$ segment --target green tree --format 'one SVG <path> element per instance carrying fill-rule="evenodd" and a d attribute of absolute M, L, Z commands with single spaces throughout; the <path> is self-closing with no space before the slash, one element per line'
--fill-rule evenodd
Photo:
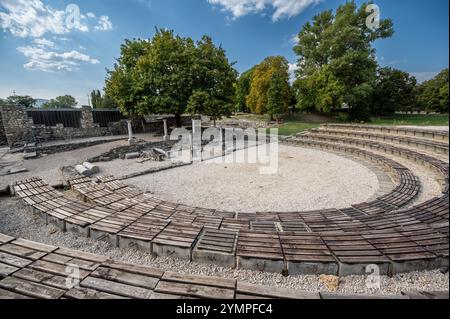
<path fill-rule="evenodd" d="M 225 116 L 232 115 L 235 90 L 233 85 L 236 81 L 237 73 L 227 59 L 225 51 L 223 48 L 215 46 L 211 38 L 205 36 L 197 44 L 192 70 L 195 76 L 193 84 L 194 90 L 191 95 L 188 102 L 187 112 L 194 114 L 202 114 L 211 117 L 215 121 Z"/>
<path fill-rule="evenodd" d="M 312 23 L 306 23 L 298 35 L 299 41 L 294 50 L 298 57 L 296 77 L 296 86 L 301 88 L 306 86 L 303 82 L 312 76 L 317 78 L 326 77 L 329 81 L 318 81 L 325 85 L 338 86 L 338 91 L 326 87 L 315 90 L 316 94 L 320 94 L 321 90 L 339 92 L 339 99 L 350 108 L 350 115 L 355 119 L 367 119 L 369 115 L 370 98 L 372 94 L 376 76 L 377 64 L 375 57 L 375 51 L 372 45 L 375 40 L 390 37 L 394 33 L 391 20 L 381 20 L 379 28 L 375 30 L 369 29 L 366 25 L 367 14 L 366 9 L 368 4 L 364 3 L 358 8 L 354 1 L 350 1 L 338 7 L 335 13 L 331 10 L 320 13 L 314 17 Z M 333 105 L 320 105 L 319 109 L 330 109 L 336 107 Z M 336 98 L 327 98 L 323 101 L 335 102 Z M 305 92 L 301 89 L 296 89 L 297 93 Z M 298 101 L 302 100 L 303 96 L 297 96 Z M 317 100 L 310 96 L 308 100 Z M 329 76 L 330 72 L 334 77 Z M 309 108 L 312 104 L 307 104 Z"/>
<path fill-rule="evenodd" d="M 59 96 L 49 101 L 42 106 L 42 108 L 46 109 L 61 108 L 59 109 L 66 108 L 74 108 L 78 104 L 76 100 L 73 96 L 69 95 L 65 95 L 63 96 Z"/>
<path fill-rule="evenodd" d="M 449 93 L 449 69 L 445 69 L 442 71 L 432 79 L 421 84 L 419 88 L 419 91 L 417 99 L 417 104 L 419 105 L 419 109 L 428 113 L 432 112 L 447 113 L 449 112 L 449 101 L 448 97 Z"/>
<path fill-rule="evenodd" d="M 91 101 L 91 102 L 93 109 L 103 108 L 102 107 L 102 99 L 101 92 L 98 90 L 93 90 L 90 95 Z"/>
<path fill-rule="evenodd" d="M 36 102 L 36 100 L 29 96 L 10 96 L 6 99 L 5 104 L 22 106 L 28 108 L 32 108 L 33 106 Z"/>
<path fill-rule="evenodd" d="M 173 31 L 159 29 L 151 40 L 127 40 L 121 49 L 121 56 L 112 70 L 108 72 L 105 90 L 107 95 L 113 99 L 125 115 L 144 116 L 150 114 L 175 114 L 177 125 L 181 127 L 181 116 L 187 109 L 187 105 L 191 105 L 190 111 L 194 111 L 195 101 L 205 101 L 198 97 L 208 95 L 208 103 L 212 101 L 215 106 L 219 107 L 218 101 L 228 104 L 233 92 L 233 87 L 230 83 L 231 75 L 236 76 L 225 56 L 225 51 L 221 48 L 216 48 L 209 37 L 204 37 L 196 44 L 192 39 L 175 36 Z M 203 103 L 195 107 L 200 111 L 209 113 L 211 109 Z M 219 112 L 215 111 L 213 116 L 219 116 Z M 227 104 L 222 106 L 224 110 L 228 108 Z M 196 97 L 191 99 L 195 92 Z"/>
<path fill-rule="evenodd" d="M 278 104 L 284 108 L 285 105 L 289 106 L 291 99 L 289 81 L 289 66 L 288 61 L 283 57 L 277 56 L 275 57 L 268 57 L 260 64 L 255 67 L 250 87 L 250 91 L 246 99 L 247 104 L 251 111 L 256 114 L 268 114 L 272 116 L 271 112 L 269 112 L 267 107 L 269 95 L 268 93 L 271 85 L 274 85 L 273 81 L 280 81 L 276 85 L 280 90 L 280 96 L 282 100 Z M 274 107 L 273 103 L 270 107 Z"/>
<path fill-rule="evenodd" d="M 371 114 L 378 115 L 393 114 L 396 112 L 410 112 L 413 110 L 415 103 L 415 95 L 417 82 L 415 78 L 408 73 L 403 71 L 387 67 L 378 69 L 378 74 L 374 90 L 373 102 L 371 110 Z"/>
<path fill-rule="evenodd" d="M 287 112 L 289 108 L 290 101 L 290 90 L 289 86 L 286 86 L 283 79 L 280 74 L 275 73 L 270 80 L 269 87 L 267 93 L 267 103 L 266 107 L 267 113 L 270 117 L 272 119 L 276 118 L 278 121 L 278 116 Z"/>
<path fill-rule="evenodd" d="M 254 68 L 253 68 L 241 74 L 235 85 L 235 110 L 238 112 L 250 113 L 250 109 L 247 104 L 247 97 L 250 92 L 250 88 L 253 76 Z"/>
<path fill-rule="evenodd" d="M 317 68 L 316 71 L 307 77 L 297 80 L 295 84 L 296 94 L 298 98 L 297 107 L 302 110 L 312 111 L 316 110 L 323 113 L 328 113 L 339 110 L 342 106 L 344 102 L 345 87 L 341 81 L 334 76 L 329 66 L 324 66 L 321 68 Z"/>
<path fill-rule="evenodd" d="M 98 90 L 93 90 L 90 95 L 91 97 L 91 101 L 93 109 L 115 109 L 118 107 L 117 106 L 112 98 L 105 94 L 102 96 L 101 92 Z"/>

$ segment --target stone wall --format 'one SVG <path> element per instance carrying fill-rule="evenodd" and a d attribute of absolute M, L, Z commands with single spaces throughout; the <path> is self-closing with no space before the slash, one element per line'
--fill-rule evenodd
<path fill-rule="evenodd" d="M 6 137 L 6 133 L 5 133 L 3 124 L 1 112 L 0 113 L 0 147 L 8 145 L 8 142 Z"/>
<path fill-rule="evenodd" d="M 6 136 L 7 141 L 9 146 L 13 146 L 17 142 L 29 140 L 32 134 L 32 128 L 33 124 L 31 119 L 28 118 L 25 108 L 21 107 L 11 106 L 4 106 L 0 107 L 0 111 L 2 115 L 3 128 Z"/>
<path fill-rule="evenodd" d="M 93 137 L 124 135 L 128 135 L 127 121 L 123 120 L 109 123 L 107 127 L 101 127 L 93 121 L 92 107 L 84 106 L 81 109 L 81 128 L 64 127 L 61 123 L 54 126 L 38 125 L 34 124 L 32 119 L 28 117 L 26 108 L 17 106 L 4 106 L 0 108 L 0 146 L 2 139 L 2 130 L 4 131 L 7 144 L 12 148 L 16 143 L 21 144 L 32 141 L 34 136 L 38 137 L 43 142 L 49 141 L 66 140 Z M 164 130 L 162 120 L 152 121 L 148 123 L 144 123 L 139 120 L 132 123 L 134 133 L 142 133 L 144 132 L 162 134 Z M 188 116 L 182 116 L 182 124 L 185 126 L 191 126 L 192 117 Z M 176 126 L 175 117 L 168 117 L 168 125 L 171 127 Z"/>

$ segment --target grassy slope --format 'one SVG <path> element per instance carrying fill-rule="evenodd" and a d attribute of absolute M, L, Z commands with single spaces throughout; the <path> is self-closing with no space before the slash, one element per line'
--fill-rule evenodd
<path fill-rule="evenodd" d="M 375 118 L 368 124 L 373 125 L 400 125 L 423 126 L 449 126 L 449 115 L 441 115 L 433 114 L 431 115 L 396 115 L 389 117 Z M 285 136 L 296 134 L 310 129 L 319 127 L 321 125 L 319 124 L 336 122 L 335 118 L 318 115 L 293 115 L 286 118 L 283 123 L 279 127 L 279 134 Z M 234 119 L 239 119 L 243 120 L 267 122 L 267 116 L 255 115 L 250 114 L 248 115 L 243 115 L 233 116 Z"/>

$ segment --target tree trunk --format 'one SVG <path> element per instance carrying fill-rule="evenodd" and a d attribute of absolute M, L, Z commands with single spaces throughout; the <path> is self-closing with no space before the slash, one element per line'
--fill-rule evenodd
<path fill-rule="evenodd" d="M 214 126 L 214 128 L 218 127 L 216 125 L 216 119 L 213 120 Z"/>
<path fill-rule="evenodd" d="M 176 124 L 177 127 L 180 128 L 182 126 L 181 115 L 179 114 L 175 114 Z"/>
<path fill-rule="evenodd" d="M 146 133 L 145 123 L 144 122 L 144 118 L 141 118 L 141 122 L 142 130 L 143 133 Z"/>

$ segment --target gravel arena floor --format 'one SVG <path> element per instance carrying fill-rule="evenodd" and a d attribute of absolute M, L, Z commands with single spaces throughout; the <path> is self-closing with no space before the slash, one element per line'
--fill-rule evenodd
<path fill-rule="evenodd" d="M 200 163 L 125 180 L 126 183 L 135 185 L 164 199 L 185 204 L 234 211 L 292 211 L 343 207 L 369 199 L 380 189 L 376 175 L 366 166 L 350 159 L 329 153 L 315 150 L 280 145 L 279 171 L 276 176 L 259 175 L 259 166 L 250 164 L 212 164 Z M 187 274 L 207 275 L 238 279 L 242 281 L 257 284 L 298 289 L 302 291 L 328 291 L 318 276 L 294 276 L 284 277 L 280 274 L 275 274 L 244 270 L 237 270 L 206 264 L 200 264 L 170 257 L 155 258 L 147 253 L 130 249 L 118 249 L 105 242 L 95 241 L 68 233 L 64 233 L 52 225 L 46 225 L 37 215 L 33 214 L 16 198 L 0 197 L 0 233 L 40 242 L 108 256 L 115 260 L 134 263 Z M 449 275 L 437 271 L 415 272 L 388 277 L 382 276 L 380 289 L 367 288 L 367 276 L 348 276 L 341 279 L 337 293 L 397 295 L 402 291 L 449 291 Z M 59 166 L 79 163 L 87 158 L 98 154 L 113 146 L 123 145 L 121 141 L 76 151 L 54 155 L 25 163 L 31 171 L 24 175 L 8 176 L 15 180 L 37 175 L 42 177 L 49 182 L 58 182 L 61 178 L 57 175 Z M 429 170 L 401 158 L 387 156 L 412 169 L 422 182 L 422 191 L 415 203 L 424 201 L 438 194 L 440 189 Z M 101 164 L 102 174 L 110 173 L 119 175 L 153 167 L 159 167 L 168 163 L 148 162 L 143 166 L 130 161 L 117 160 L 107 163 Z M 2 178 L 1 184 L 10 182 Z"/>
<path fill-rule="evenodd" d="M 229 211 L 249 212 L 284 211 L 297 211 L 348 207 L 352 204 L 362 202 L 372 197 L 379 188 L 377 176 L 365 166 L 352 160 L 317 150 L 279 145 L 279 166 L 278 173 L 274 175 L 260 175 L 259 164 L 220 164 L 209 162 L 197 163 L 149 175 L 140 176 L 125 181 L 129 184 L 135 185 L 153 194 L 157 197 L 170 201 L 198 207 L 211 208 Z"/>

